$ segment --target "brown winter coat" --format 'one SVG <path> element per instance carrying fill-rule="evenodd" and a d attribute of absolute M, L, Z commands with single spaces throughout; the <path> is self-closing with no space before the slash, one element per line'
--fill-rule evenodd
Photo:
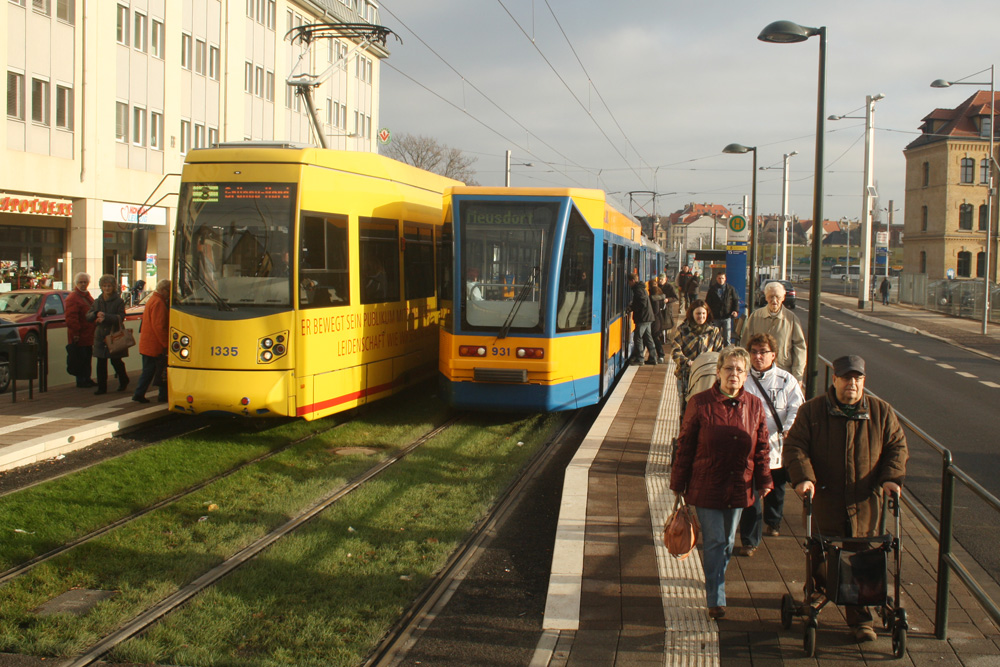
<path fill-rule="evenodd" d="M 802 405 L 791 428 L 784 441 L 783 459 L 793 487 L 808 479 L 816 486 L 813 509 L 815 526 L 824 534 L 833 536 L 858 537 L 875 535 L 881 509 L 881 487 L 884 482 L 891 481 L 901 485 L 904 481 L 908 450 L 905 435 L 890 404 L 866 394 L 855 417 L 849 418 L 839 409 L 832 385 L 825 395 L 811 399 Z M 852 534 L 843 534 L 849 522 Z"/>
<path fill-rule="evenodd" d="M 746 508 L 753 504 L 753 489 L 773 489 L 770 472 L 768 435 L 764 404 L 756 397 L 744 390 L 731 400 L 721 392 L 717 381 L 712 388 L 694 395 L 688 403 L 681 426 L 671 474 L 670 489 L 685 496 L 685 501 L 693 506 L 712 509 Z"/>

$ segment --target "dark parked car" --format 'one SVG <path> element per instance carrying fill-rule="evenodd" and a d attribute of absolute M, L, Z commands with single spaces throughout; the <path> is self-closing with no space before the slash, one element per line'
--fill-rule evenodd
<path fill-rule="evenodd" d="M 41 338 L 41 327 L 45 327 L 47 336 L 51 339 L 54 329 L 65 329 L 65 316 L 64 303 L 69 290 L 16 290 L 0 294 L 0 343 L 9 344 L 18 342 L 39 345 Z M 7 352 L 0 350 L 0 393 L 5 392 L 9 387 L 11 377 Z M 49 345 L 50 350 L 61 349 L 66 340 L 59 338 L 60 345 Z"/>
<path fill-rule="evenodd" d="M 790 309 L 795 309 L 796 299 L 796 292 L 793 283 L 787 280 L 765 279 L 761 284 L 755 300 L 756 307 L 762 307 L 767 303 L 764 294 L 764 287 L 768 284 L 774 282 L 778 282 L 782 284 L 785 289 L 785 298 L 782 304 Z"/>

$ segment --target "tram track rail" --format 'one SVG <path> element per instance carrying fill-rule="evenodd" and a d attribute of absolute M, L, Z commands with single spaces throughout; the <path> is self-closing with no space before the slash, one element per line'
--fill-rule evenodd
<path fill-rule="evenodd" d="M 308 522 L 337 502 L 370 481 L 376 478 L 428 442 L 456 424 L 461 420 L 453 417 L 406 445 L 357 476 L 321 498 L 277 528 L 262 536 L 227 559 L 136 616 L 79 655 L 62 663 L 63 667 L 82 667 L 93 664 L 119 644 L 139 634 L 264 551 L 272 545 Z"/>
<path fill-rule="evenodd" d="M 400 663 L 447 605 L 473 566 L 496 536 L 498 528 L 515 513 L 527 487 L 558 454 L 559 447 L 581 421 L 590 418 L 588 411 L 582 410 L 576 412 L 539 450 L 529 463 L 502 493 L 488 515 L 482 519 L 399 621 L 389 632 L 364 663 L 364 667 L 389 667 Z"/>
<path fill-rule="evenodd" d="M 223 472 L 201 481 L 141 509 L 71 540 L 49 551 L 34 557 L 0 573 L 0 587 L 37 566 L 145 516 L 157 510 L 171 505 L 217 482 L 259 463 L 274 457 L 297 445 L 343 426 L 348 420 L 340 420 L 327 428 L 308 434 L 239 464 Z M 188 435 L 203 430 L 209 426 L 201 426 L 186 433 Z M 156 442 L 145 445 L 146 447 L 155 446 Z M 51 478 L 56 480 L 63 475 Z M 80 468 L 74 473 L 87 468 Z"/>

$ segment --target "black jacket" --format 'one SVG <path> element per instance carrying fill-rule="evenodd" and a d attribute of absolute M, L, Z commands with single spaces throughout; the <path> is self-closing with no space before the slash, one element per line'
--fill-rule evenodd
<path fill-rule="evenodd" d="M 734 287 L 728 282 L 721 286 L 721 290 L 717 283 L 713 281 L 709 286 L 705 301 L 712 312 L 714 319 L 722 319 L 729 318 L 733 312 L 738 312 L 739 298 Z"/>
<path fill-rule="evenodd" d="M 631 286 L 632 294 L 632 299 L 629 307 L 632 313 L 633 320 L 636 324 L 654 321 L 654 315 L 650 300 L 645 288 L 640 281 Z"/>

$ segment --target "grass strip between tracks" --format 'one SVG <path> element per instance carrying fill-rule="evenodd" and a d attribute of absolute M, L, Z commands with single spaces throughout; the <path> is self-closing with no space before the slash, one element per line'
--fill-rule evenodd
<path fill-rule="evenodd" d="M 173 592 L 311 504 L 313 500 L 367 469 L 380 457 L 430 430 L 445 418 L 446 408 L 426 391 L 423 398 L 414 391 L 380 403 L 364 415 L 338 429 L 322 433 L 179 500 L 41 564 L 0 588 L 0 651 L 59 657 L 77 653 L 150 605 Z M 81 617 L 66 614 L 39 616 L 31 610 L 73 587 L 117 591 L 118 595 L 101 603 Z M 127 498 L 144 490 L 134 486 L 149 483 L 150 473 L 134 474 L 140 462 L 125 456 L 133 462 L 122 470 L 120 459 L 80 472 L 101 475 L 96 469 L 110 464 L 126 478 L 103 475 L 92 479 L 107 483 L 110 488 L 101 489 L 92 502 L 118 506 L 114 490 L 122 487 Z M 373 457 L 363 453 L 342 456 L 334 450 L 343 447 L 369 447 L 381 452 Z M 46 498 L 56 514 L 64 513 L 57 495 Z M 268 440 L 272 434 L 245 434 L 247 440 Z M 218 443 L 205 441 L 200 447 L 208 451 Z M 159 458 L 154 456 L 153 468 L 165 468 Z M 38 520 L 45 520 L 44 507 L 39 507 Z M 285 425 L 299 430 L 303 422 Z M 0 499 L 1 506 L 14 497 Z"/>
<path fill-rule="evenodd" d="M 517 419 L 502 416 L 471 417 L 432 440 L 378 478 L 352 494 L 139 638 L 119 646 L 110 656 L 114 660 L 202 666 L 355 665 L 362 661 L 447 559 L 505 487 L 564 418 L 559 415 L 540 415 Z"/>
<path fill-rule="evenodd" d="M 297 439 L 328 427 L 322 420 L 312 422 L 277 422 L 265 430 L 257 431 L 246 421 L 229 421 L 213 425 L 192 435 L 175 438 L 135 451 L 55 480 L 4 496 L 0 502 L 0 573 L 71 540 L 100 528 Z"/>

